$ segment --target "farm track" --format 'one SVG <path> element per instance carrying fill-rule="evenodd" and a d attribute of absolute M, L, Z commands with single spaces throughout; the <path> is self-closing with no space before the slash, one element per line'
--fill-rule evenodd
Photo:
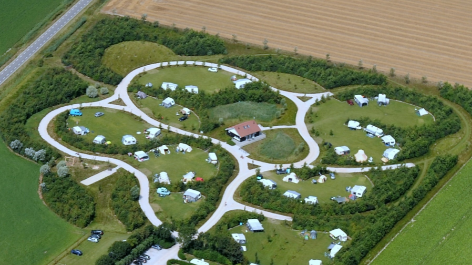
<path fill-rule="evenodd" d="M 205 26 L 207 32 L 231 39 L 234 33 L 240 42 L 261 45 L 263 40 L 267 38 L 269 47 L 292 51 L 296 45 L 299 53 L 312 55 L 323 59 L 328 52 L 332 60 L 356 65 L 361 58 L 366 68 L 376 64 L 378 70 L 388 72 L 391 67 L 395 68 L 398 75 L 410 74 L 412 78 L 427 76 L 430 81 L 446 80 L 472 86 L 471 72 L 472 68 L 472 19 L 469 15 L 472 7 L 469 2 L 463 0 L 411 2 L 405 0 L 385 1 L 336 0 L 332 1 L 303 1 L 285 0 L 277 1 L 261 0 L 256 2 L 245 0 L 237 1 L 217 0 L 187 0 L 183 1 L 169 0 L 112 0 L 104 7 L 103 12 L 131 16 L 139 18 L 145 13 L 150 21 L 156 20 L 165 25 L 175 25 L 180 28 L 192 28 L 198 30 Z"/>

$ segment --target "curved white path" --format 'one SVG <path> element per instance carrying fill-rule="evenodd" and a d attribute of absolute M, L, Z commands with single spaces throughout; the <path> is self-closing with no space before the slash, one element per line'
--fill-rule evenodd
<path fill-rule="evenodd" d="M 41 137 L 50 144 L 67 155 L 112 163 L 134 174 L 140 183 L 140 195 L 139 203 L 143 211 L 152 224 L 157 226 L 162 223 L 156 216 L 149 202 L 150 187 L 148 177 L 137 169 L 120 160 L 104 156 L 99 156 L 79 153 L 64 146 L 50 136 L 47 130 L 48 124 L 58 115 L 73 108 L 88 107 L 102 107 L 122 110 L 138 116 L 146 122 L 153 126 L 157 127 L 161 124 L 136 107 L 129 97 L 127 90 L 130 83 L 140 73 L 163 66 L 172 65 L 202 65 L 208 67 L 218 67 L 218 64 L 190 61 L 174 61 L 153 64 L 138 68 L 129 73 L 120 83 L 117 87 L 114 95 L 109 98 L 96 102 L 69 105 L 53 110 L 42 119 L 38 128 Z M 253 208 L 236 202 L 233 197 L 238 187 L 248 178 L 254 175 L 256 171 L 248 169 L 248 163 L 259 164 L 261 172 L 273 170 L 276 165 L 246 158 L 247 154 L 237 146 L 231 146 L 224 142 L 211 138 L 213 144 L 219 144 L 234 156 L 240 166 L 238 174 L 225 190 L 220 205 L 208 220 L 199 228 L 197 232 L 206 232 L 217 223 L 226 212 L 233 210 L 255 211 L 273 219 L 292 221 L 291 217 Z M 331 95 L 330 92 L 314 94 L 305 94 L 288 92 L 279 90 L 280 94 L 292 100 L 297 106 L 296 125 L 292 126 L 278 126 L 271 129 L 288 128 L 297 128 L 301 136 L 308 145 L 309 153 L 303 160 L 294 163 L 294 167 L 302 167 L 305 163 L 309 165 L 319 157 L 319 146 L 310 135 L 304 121 L 307 112 L 312 104 L 323 96 Z M 162 250 L 156 259 L 152 259 L 153 264 L 164 264 L 171 257 L 177 257 L 178 246 L 167 250 Z M 248 74 L 233 68 L 221 65 L 220 69 L 258 81 L 258 79 Z M 327 168 L 330 170 L 342 173 L 367 171 L 371 168 Z M 201 135 L 185 131 L 174 127 L 170 127 L 171 132 L 197 137 L 201 137 Z M 122 99 L 126 106 L 120 106 L 109 103 L 118 99 Z M 312 97 L 309 101 L 304 102 L 297 97 L 302 96 Z M 400 165 L 392 165 L 385 168 L 394 168 Z M 405 166 L 414 166 L 412 163 Z"/>

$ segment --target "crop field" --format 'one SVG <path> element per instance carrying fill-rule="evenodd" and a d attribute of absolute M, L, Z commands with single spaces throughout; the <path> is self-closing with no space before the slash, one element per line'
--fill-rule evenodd
<path fill-rule="evenodd" d="M 171 26 L 201 30 L 203 26 L 207 32 L 244 43 L 254 43 L 262 46 L 264 39 L 270 48 L 278 48 L 293 52 L 296 46 L 298 53 L 324 58 L 326 54 L 330 54 L 331 60 L 357 65 L 359 60 L 363 60 L 363 66 L 369 68 L 376 64 L 378 69 L 387 72 L 393 67 L 398 75 L 410 73 L 411 77 L 427 76 L 430 81 L 446 80 L 465 84 L 471 87 L 470 71 L 472 64 L 471 33 L 472 19 L 469 19 L 472 8 L 469 1 L 459 0 L 408 1 L 404 0 L 387 1 L 337 0 L 332 1 L 312 0 L 295 1 L 291 0 L 271 1 L 267 0 L 255 1 L 204 0 L 166 1 L 142 0 L 112 0 L 102 9 L 104 13 L 126 15 L 139 18 L 145 13 L 148 20 Z"/>
<path fill-rule="evenodd" d="M 278 175 L 273 171 L 263 173 L 264 178 L 273 180 L 277 183 L 277 187 L 282 193 L 288 190 L 293 190 L 298 192 L 302 195 L 302 199 L 308 196 L 317 196 L 320 204 L 327 203 L 333 203 L 329 198 L 336 196 L 348 197 L 350 193 L 346 192 L 345 188 L 349 186 L 353 187 L 355 185 L 362 185 L 367 187 L 367 195 L 372 187 L 371 183 L 365 176 L 365 174 L 352 173 L 340 174 L 336 174 L 336 180 L 331 180 L 327 174 L 328 180 L 324 183 L 312 184 L 311 179 L 297 183 L 283 182 L 282 179 L 287 175 Z M 318 179 L 317 175 L 314 179 Z"/>
<path fill-rule="evenodd" d="M 472 232 L 470 228 L 472 225 L 472 203 L 467 199 L 472 187 L 472 181 L 470 177 L 472 173 L 472 162 L 469 161 L 466 165 L 429 204 L 391 243 L 374 261 L 372 265 L 405 264 L 472 264 L 472 254 L 469 250 L 469 247 L 472 243 Z"/>
<path fill-rule="evenodd" d="M 15 1 L 0 1 L 0 33 L 0 56 L 2 55 L 26 34 L 33 29 L 35 25 L 45 19 L 46 16 L 60 4 L 64 0 L 45 0 L 38 4 L 38 1 L 32 0 L 19 0 Z"/>
<path fill-rule="evenodd" d="M 337 100 L 332 99 L 322 103 L 318 106 L 314 105 L 312 115 L 307 114 L 307 125 L 310 130 L 313 126 L 319 132 L 319 136 L 314 138 L 319 144 L 323 140 L 331 143 L 335 146 L 348 146 L 353 156 L 359 149 L 363 149 L 368 157 L 373 157 L 374 162 L 379 162 L 386 147 L 378 137 L 368 138 L 363 130 L 350 130 L 345 124 L 348 118 L 353 119 L 364 117 L 368 117 L 373 120 L 378 119 L 385 124 L 392 124 L 405 127 L 433 123 L 433 118 L 430 114 L 420 117 L 415 114 L 415 107 L 405 103 L 391 100 L 389 105 L 380 107 L 371 101 L 369 105 L 362 108 L 356 105 L 351 106 L 345 102 L 341 102 Z M 333 135 L 329 134 L 332 130 Z"/>
<path fill-rule="evenodd" d="M 82 236 L 82 231 L 68 223 L 56 215 L 43 204 L 38 195 L 39 166 L 15 155 L 6 148 L 3 142 L 0 142 L 0 155 L 3 164 L 2 171 L 2 184 L 0 187 L 0 226 L 0 238 L 0 264 L 43 264 L 47 263 Z"/>

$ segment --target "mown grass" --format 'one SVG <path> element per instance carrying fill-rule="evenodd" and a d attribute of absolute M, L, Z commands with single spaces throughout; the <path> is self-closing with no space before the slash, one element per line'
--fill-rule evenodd
<path fill-rule="evenodd" d="M 415 113 L 415 107 L 408 104 L 396 101 L 390 101 L 389 105 L 385 107 L 380 107 L 372 102 L 369 106 L 361 108 L 356 105 L 351 106 L 345 102 L 341 102 L 337 100 L 332 99 L 318 105 L 312 105 L 313 114 L 308 113 L 306 119 L 307 126 L 310 131 L 313 126 L 319 132 L 319 136 L 312 135 L 318 143 L 324 142 L 329 142 L 334 146 L 349 146 L 352 156 L 360 149 L 364 150 L 368 157 L 373 157 L 375 163 L 379 162 L 386 148 L 380 139 L 376 137 L 372 138 L 367 137 L 363 130 L 350 130 L 345 124 L 348 119 L 356 119 L 362 117 L 368 117 L 372 119 L 379 119 L 382 123 L 405 127 L 432 123 L 433 119 L 430 114 L 419 118 Z"/>
<path fill-rule="evenodd" d="M 151 199 L 151 205 L 157 216 L 160 220 L 165 221 L 171 222 L 173 220 L 183 220 L 189 218 L 198 208 L 202 204 L 205 199 L 203 197 L 196 202 L 190 203 L 183 203 L 183 193 L 173 193 L 170 195 L 165 197 L 161 197 L 153 195 Z M 157 192 L 153 189 L 154 193 Z"/>
<path fill-rule="evenodd" d="M 327 174 L 328 180 L 324 183 L 312 184 L 311 179 L 297 183 L 299 184 L 281 181 L 287 175 L 278 175 L 273 171 L 263 173 L 264 178 L 274 180 L 277 184 L 277 189 L 281 191 L 282 193 L 288 190 L 293 190 L 299 192 L 303 199 L 308 196 L 317 196 L 320 204 L 327 203 L 334 203 L 329 198 L 336 196 L 343 196 L 347 197 L 350 193 L 346 192 L 345 188 L 349 186 L 352 187 L 355 185 L 362 185 L 367 187 L 367 195 L 372 188 L 371 182 L 366 178 L 364 174 L 356 173 L 336 174 L 336 180 L 331 180 Z M 314 177 L 317 181 L 319 176 Z"/>
<path fill-rule="evenodd" d="M 228 87 L 234 87 L 234 84 L 231 80 L 232 73 L 220 70 L 216 73 L 208 71 L 208 67 L 198 66 L 176 66 L 174 67 L 160 68 L 149 71 L 137 80 L 142 84 L 152 83 L 156 89 L 160 87 L 163 82 L 171 82 L 176 84 L 180 87 L 183 88 L 188 85 L 194 85 L 198 87 L 200 91 L 204 91 L 210 93 L 215 92 Z"/>
<path fill-rule="evenodd" d="M 468 249 L 472 242 L 472 232 L 470 228 L 472 224 L 472 204 L 468 198 L 472 185 L 472 181 L 470 178 L 472 171 L 472 162 L 468 162 L 447 185 L 414 220 L 405 228 L 377 258 L 372 264 L 464 264 L 468 264 L 472 263 L 472 255 Z"/>
<path fill-rule="evenodd" d="M 255 76 L 261 80 L 266 82 L 272 86 L 278 89 L 291 92 L 300 93 L 305 93 L 310 94 L 323 92 L 327 91 L 325 89 L 316 83 L 311 80 L 295 75 L 283 73 L 269 72 L 254 72 Z"/>
<path fill-rule="evenodd" d="M 246 120 L 254 119 L 258 122 L 270 122 L 275 119 L 278 111 L 280 111 L 276 104 L 265 103 L 247 102 L 238 102 L 236 103 L 218 106 L 209 110 L 210 119 L 217 121 L 221 118 L 224 122 L 233 123 L 239 123 Z"/>
<path fill-rule="evenodd" d="M 0 264 L 43 264 L 48 262 L 83 235 L 81 230 L 71 225 L 57 216 L 45 206 L 39 198 L 38 192 L 39 166 L 11 153 L 6 147 L 2 141 L 0 144 L 0 155 L 3 164 L 2 171 L 2 184 L 0 187 L 0 226 L 0 238 Z"/>
<path fill-rule="evenodd" d="M 296 129 L 279 129 L 275 130 L 269 130 L 262 132 L 267 135 L 265 139 L 250 144 L 243 147 L 244 150 L 250 153 L 249 158 L 261 161 L 273 163 L 290 163 L 298 161 L 304 158 L 308 153 L 308 147 Z M 300 151 L 299 147 L 302 142 L 304 146 L 303 151 Z M 298 148 L 299 152 L 295 152 Z"/>
<path fill-rule="evenodd" d="M 300 231 L 293 230 L 281 221 L 271 219 L 267 219 L 261 222 L 264 228 L 264 232 L 260 233 L 256 233 L 248 232 L 245 225 L 236 227 L 229 230 L 230 233 L 243 233 L 246 238 L 247 244 L 245 244 L 247 251 L 242 253 L 251 262 L 255 262 L 255 255 L 257 254 L 261 264 L 278 264 L 282 265 L 289 264 L 308 264 L 310 259 L 317 259 L 322 260 L 324 265 L 329 261 L 324 255 L 330 243 L 333 241 L 327 233 L 318 232 L 316 240 L 311 239 L 306 240 L 300 235 Z"/>

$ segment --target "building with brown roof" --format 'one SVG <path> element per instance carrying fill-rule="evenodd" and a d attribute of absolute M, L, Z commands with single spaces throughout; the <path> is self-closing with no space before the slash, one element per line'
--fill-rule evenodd
<path fill-rule="evenodd" d="M 251 139 L 260 135 L 261 134 L 261 130 L 257 123 L 253 120 L 249 121 L 247 121 L 225 129 L 228 135 L 232 137 L 234 139 L 240 142 L 246 141 L 247 139 Z"/>

